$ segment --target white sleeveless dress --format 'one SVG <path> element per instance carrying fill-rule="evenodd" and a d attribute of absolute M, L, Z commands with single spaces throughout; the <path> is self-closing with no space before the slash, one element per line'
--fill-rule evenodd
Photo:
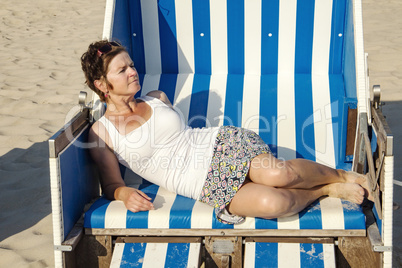
<path fill-rule="evenodd" d="M 117 157 L 119 162 L 147 180 L 168 190 L 184 196 L 198 200 L 202 190 L 209 168 L 213 152 L 213 148 L 219 128 L 192 128 L 186 125 L 179 112 L 174 110 L 157 98 L 146 96 L 139 98 L 147 103 L 152 109 L 152 114 L 149 120 L 145 122 L 140 122 L 141 118 L 133 116 L 127 120 L 136 120 L 143 124 L 140 127 L 122 136 L 113 124 L 104 116 L 98 119 L 105 127 L 112 141 L 114 153 Z"/>

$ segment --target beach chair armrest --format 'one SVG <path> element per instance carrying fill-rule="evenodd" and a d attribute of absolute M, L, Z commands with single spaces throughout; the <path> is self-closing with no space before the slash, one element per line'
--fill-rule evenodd
<path fill-rule="evenodd" d="M 62 251 L 74 251 L 77 246 L 83 237 L 84 236 L 83 217 L 81 217 L 79 221 L 75 224 L 73 228 L 62 243 L 61 246 L 56 246 L 57 248 L 55 249 L 58 249 Z"/>
<path fill-rule="evenodd" d="M 354 162 L 353 170 L 368 175 L 370 190 L 374 200 L 374 204 L 372 210 L 365 213 L 367 218 L 367 231 L 374 251 L 383 252 L 392 250 L 392 226 L 393 196 L 393 136 L 382 113 L 379 92 L 379 86 L 374 86 L 372 92 L 371 108 L 370 112 L 371 118 L 365 113 L 360 114 Z M 370 220 L 370 215 L 372 215 L 373 220 Z"/>

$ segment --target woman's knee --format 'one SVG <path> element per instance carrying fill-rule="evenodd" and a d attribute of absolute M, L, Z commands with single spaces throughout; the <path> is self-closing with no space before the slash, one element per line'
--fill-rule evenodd
<path fill-rule="evenodd" d="M 277 218 L 288 214 L 292 209 L 295 204 L 295 201 L 293 197 L 285 192 L 280 191 L 274 196 L 268 196 L 261 198 L 260 202 L 258 206 L 259 212 L 264 218 Z"/>
<path fill-rule="evenodd" d="M 265 155 L 257 157 L 253 160 L 249 175 L 251 180 L 257 183 L 275 187 L 286 187 L 292 185 L 298 181 L 299 176 L 294 167 L 292 161 L 286 161 L 277 159 L 271 155 Z"/>
<path fill-rule="evenodd" d="M 273 187 L 285 187 L 283 188 L 289 187 L 298 182 L 299 178 L 299 176 L 294 167 L 291 161 L 283 161 L 273 169 L 268 169 L 270 168 L 265 169 L 265 177 L 269 180 L 273 180 L 271 179 L 276 178 L 276 183 Z"/>
<path fill-rule="evenodd" d="M 296 183 L 297 183 L 299 179 L 299 175 L 292 162 L 293 161 L 284 161 L 283 170 L 282 169 L 284 180 L 285 178 L 286 184 L 285 186 L 291 186 Z"/>

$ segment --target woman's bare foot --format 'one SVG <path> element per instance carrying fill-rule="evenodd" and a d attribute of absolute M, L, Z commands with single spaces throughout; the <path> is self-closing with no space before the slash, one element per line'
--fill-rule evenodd
<path fill-rule="evenodd" d="M 364 200 L 364 197 L 365 191 L 359 184 L 355 183 L 334 183 L 328 185 L 329 192 L 329 196 L 343 199 L 357 204 L 361 204 Z"/>
<path fill-rule="evenodd" d="M 348 183 L 356 183 L 363 187 L 365 192 L 365 196 L 368 200 L 373 201 L 374 199 L 371 193 L 370 185 L 368 179 L 366 175 L 361 174 L 351 171 L 347 171 L 345 175 L 347 184 Z"/>

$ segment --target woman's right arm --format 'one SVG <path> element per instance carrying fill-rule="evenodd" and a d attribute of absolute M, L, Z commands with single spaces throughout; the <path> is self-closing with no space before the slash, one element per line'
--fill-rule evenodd
<path fill-rule="evenodd" d="M 107 131 L 99 131 L 100 127 L 104 129 L 103 125 L 96 121 L 90 130 L 89 135 L 89 143 L 95 145 L 90 148 L 90 154 L 97 166 L 100 174 L 100 182 L 104 195 L 110 200 L 114 199 L 123 201 L 127 209 L 133 212 L 145 211 L 154 209 L 151 198 L 141 191 L 131 187 L 126 186 L 121 176 L 118 160 L 113 152 L 106 142 L 109 138 Z"/>

